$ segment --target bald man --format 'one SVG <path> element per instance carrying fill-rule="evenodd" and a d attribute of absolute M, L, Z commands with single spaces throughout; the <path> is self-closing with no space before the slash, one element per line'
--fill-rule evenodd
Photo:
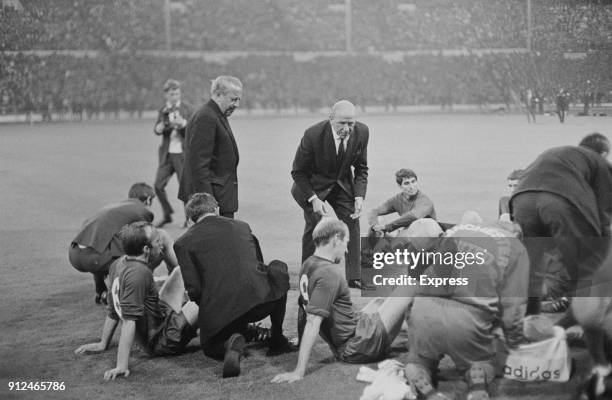
<path fill-rule="evenodd" d="M 306 130 L 295 155 L 291 174 L 294 181 L 291 193 L 304 212 L 305 226 L 302 241 L 302 262 L 314 253 L 315 248 L 312 238 L 313 229 L 322 217 L 333 213 L 348 226 L 349 234 L 348 253 L 346 259 L 346 277 L 349 287 L 363 289 L 372 289 L 372 286 L 362 286 L 360 264 L 360 237 L 359 218 L 364 209 L 364 200 L 366 192 L 368 172 L 367 157 L 367 148 L 370 131 L 366 125 L 355 120 L 355 106 L 347 100 L 341 100 L 333 105 L 328 119 L 311 126 Z M 328 209 L 330 205 L 333 210 Z"/>

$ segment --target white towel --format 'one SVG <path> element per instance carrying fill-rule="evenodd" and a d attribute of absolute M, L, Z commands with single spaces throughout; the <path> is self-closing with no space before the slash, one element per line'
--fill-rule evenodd
<path fill-rule="evenodd" d="M 404 365 L 396 360 L 386 360 L 378 364 L 378 370 L 374 370 L 370 368 L 362 366 L 359 370 L 356 380 L 371 383 L 364 390 L 360 400 L 415 400 L 417 397 L 407 382 L 404 372 Z"/>

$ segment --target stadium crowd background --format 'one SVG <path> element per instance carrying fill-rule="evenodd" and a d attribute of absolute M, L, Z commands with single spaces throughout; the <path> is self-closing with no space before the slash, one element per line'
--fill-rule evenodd
<path fill-rule="evenodd" d="M 135 115 L 159 107 L 161 83 L 170 77 L 183 81 L 184 97 L 196 104 L 207 96 L 208 78 L 224 73 L 241 77 L 245 85 L 244 107 L 273 109 L 302 108 L 314 110 L 345 97 L 365 108 L 369 106 L 432 105 L 475 104 L 484 107 L 490 104 L 519 105 L 522 93 L 531 88 L 550 105 L 561 88 L 569 89 L 573 102 L 612 102 L 612 0 L 532 0 L 531 51 L 527 51 L 528 31 L 526 0 L 352 0 L 352 51 L 346 52 L 345 11 L 336 12 L 329 0 L 234 0 L 228 3 L 209 0 L 171 1 L 171 53 L 165 53 L 163 0 L 119 0 L 108 2 L 89 0 L 3 0 L 0 15 L 0 114 L 41 112 L 43 119 L 72 112 L 84 118 L 115 117 L 121 109 Z M 203 58 L 205 51 L 221 56 Z"/>

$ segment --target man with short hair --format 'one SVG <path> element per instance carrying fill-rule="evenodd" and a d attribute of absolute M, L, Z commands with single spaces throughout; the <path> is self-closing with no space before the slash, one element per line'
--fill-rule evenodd
<path fill-rule="evenodd" d="M 516 169 L 511 172 L 507 178 L 507 187 L 508 195 L 503 196 L 499 199 L 498 208 L 498 219 L 506 221 L 510 221 L 510 213 L 509 204 L 510 198 L 512 194 L 518 185 L 518 181 L 523 171 L 520 169 Z"/>
<path fill-rule="evenodd" d="M 124 226 L 119 233 L 122 245 L 126 255 L 115 261 L 110 268 L 109 281 L 113 287 L 109 295 L 108 313 L 104 325 L 100 341 L 83 345 L 75 350 L 76 354 L 98 353 L 106 350 L 120 321 L 122 325 L 118 348 L 116 367 L 103 373 L 105 381 L 112 380 L 119 376 L 129 377 L 129 354 L 135 338 L 151 354 L 157 356 L 177 355 L 183 352 L 190 340 L 196 336 L 196 326 L 198 307 L 194 302 L 183 303 L 185 291 L 180 269 L 174 269 L 167 280 L 158 292 L 152 273 L 163 251 L 163 239 L 159 232 L 148 222 L 139 221 Z"/>
<path fill-rule="evenodd" d="M 72 240 L 69 251 L 69 261 L 79 271 L 93 273 L 96 291 L 95 301 L 98 303 L 106 301 L 106 285 L 103 278 L 108 274 L 110 264 L 124 254 L 120 239 L 117 235 L 119 231 L 124 225 L 138 221 L 152 222 L 154 217 L 149 208 L 155 195 L 152 187 L 145 183 L 140 182 L 132 185 L 129 191 L 127 200 L 110 204 L 97 211 L 93 216 L 86 220 L 77 236 Z M 172 248 L 172 241 L 168 234 L 162 231 L 162 236 L 164 240 L 164 259 L 169 271 L 178 264 Z"/>
<path fill-rule="evenodd" d="M 604 135 L 598 132 L 594 132 L 587 135 L 580 141 L 579 146 L 587 148 L 601 155 L 606 160 L 610 153 L 610 142 L 608 138 Z"/>
<path fill-rule="evenodd" d="M 227 118 L 239 107 L 242 96 L 243 85 L 239 79 L 231 76 L 218 76 L 211 84 L 211 99 L 198 111 L 194 114 L 187 126 L 185 141 L 186 145 L 184 173 L 180 185 L 178 198 L 186 203 L 193 193 L 209 193 L 213 195 L 219 204 L 221 215 L 232 219 L 238 208 L 238 192 L 237 167 L 239 160 L 239 156 L 237 144 Z"/>
<path fill-rule="evenodd" d="M 367 147 L 369 139 L 369 127 L 355 119 L 355 106 L 347 100 L 340 100 L 333 105 L 328 119 L 315 124 L 306 130 L 296 152 L 291 173 L 294 182 L 291 191 L 292 195 L 298 204 L 303 209 L 305 225 L 302 241 L 302 263 L 316 250 L 312 238 L 313 229 L 323 216 L 330 216 L 332 212 L 349 227 L 350 238 L 346 263 L 346 278 L 350 287 L 371 289 L 371 285 L 363 285 L 361 281 L 360 256 L 360 237 L 359 218 L 364 210 L 364 202 L 367 186 L 368 169 L 367 160 Z M 326 210 L 325 201 L 334 209 Z"/>
<path fill-rule="evenodd" d="M 172 222 L 173 209 L 168 200 L 165 189 L 170 178 L 175 172 L 180 183 L 182 175 L 184 160 L 184 141 L 187 122 L 191 115 L 191 106 L 181 99 L 181 87 L 178 81 L 170 79 L 164 83 L 163 89 L 166 103 L 158 112 L 158 116 L 154 129 L 154 134 L 163 136 L 159 151 L 159 164 L 156 175 L 154 187 L 163 211 L 163 218 L 156 226 L 161 227 L 166 224 Z"/>
<path fill-rule="evenodd" d="M 542 254 L 551 247 L 559 251 L 560 261 L 565 267 L 571 279 L 571 291 L 582 285 L 588 285 L 592 275 L 602 262 L 609 246 L 610 226 L 612 211 L 612 175 L 606 158 L 610 148 L 610 143 L 606 137 L 598 133 L 593 133 L 582 139 L 579 146 L 566 146 L 553 148 L 544 152 L 526 168 L 510 201 L 510 206 L 513 218 L 523 230 L 531 261 L 529 314 L 540 313 L 543 269 Z"/>
<path fill-rule="evenodd" d="M 314 253 L 303 263 L 299 276 L 299 302 L 298 327 L 301 338 L 297 364 L 294 371 L 277 375 L 271 381 L 275 383 L 296 381 L 302 379 L 306 372 L 311 352 L 318 334 L 326 341 L 337 359 L 351 363 L 369 363 L 383 358 L 388 352 L 393 341 L 399 332 L 408 307 L 412 301 L 412 297 L 392 297 L 376 299 L 371 302 L 359 313 L 354 310 L 348 285 L 339 267 L 339 263 L 347 249 L 350 234 L 348 228 L 344 222 L 334 218 L 322 218 L 313 231 L 312 235 L 316 248 Z M 441 232 L 440 227 L 430 219 L 436 226 L 437 232 Z"/>
<path fill-rule="evenodd" d="M 612 360 L 609 348 L 612 338 L 611 319 L 605 314 L 610 307 L 609 291 L 610 260 L 605 260 L 610 246 L 612 205 L 612 172 L 606 159 L 610 151 L 610 143 L 607 137 L 597 132 L 584 136 L 578 147 L 564 146 L 545 151 L 527 168 L 511 201 L 512 216 L 521 226 L 527 239 L 526 243 L 532 266 L 530 273 L 530 295 L 527 312 L 532 315 L 541 312 L 542 279 L 543 275 L 542 254 L 546 247 L 553 247 L 560 253 L 560 260 L 569 276 L 569 291 L 573 295 L 571 307 L 557 324 L 566 328 L 577 322 L 583 327 L 585 339 L 595 366 L 589 379 L 595 396 L 603 396 L 607 390 L 604 384 L 612 381 L 609 364 Z"/>
<path fill-rule="evenodd" d="M 429 218 L 436 219 L 436 215 L 433 203 L 418 187 L 418 179 L 416 174 L 413 170 L 403 168 L 396 172 L 395 176 L 400 192 L 386 201 L 381 205 L 371 210 L 368 216 L 369 223 L 372 231 L 388 233 L 400 229 L 407 228 L 414 221 L 421 218 Z M 390 214 L 392 213 L 398 213 L 399 217 L 392 221 L 386 224 L 379 224 L 378 217 Z"/>
<path fill-rule="evenodd" d="M 215 359 L 223 359 L 223 378 L 240 375 L 240 360 L 248 332 L 248 324 L 270 317 L 272 334 L 268 343 L 269 347 L 268 355 L 272 356 L 294 350 L 283 334 L 282 325 L 284 321 L 289 280 L 286 263 L 274 260 L 265 266 L 258 242 L 247 223 L 220 216 L 218 203 L 212 195 L 207 193 L 195 193 L 186 205 L 187 216 L 193 224 L 176 242 L 174 246 L 181 268 L 189 298 L 199 305 L 199 316 L 200 338 L 204 354 Z"/>

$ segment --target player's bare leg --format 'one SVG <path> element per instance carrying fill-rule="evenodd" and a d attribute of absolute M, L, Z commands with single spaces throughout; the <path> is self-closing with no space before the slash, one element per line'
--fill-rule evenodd
<path fill-rule="evenodd" d="M 198 305 L 192 301 L 185 302 L 185 288 L 180 268 L 174 268 L 167 279 L 159 290 L 159 299 L 166 303 L 177 313 L 182 311 L 188 323 L 193 326 L 197 321 L 199 309 Z"/>
<path fill-rule="evenodd" d="M 414 297 L 390 297 L 384 300 L 384 301 L 377 311 L 385 328 L 390 342 L 394 340 L 397 336 L 405 319 L 405 317 L 413 301 Z"/>

